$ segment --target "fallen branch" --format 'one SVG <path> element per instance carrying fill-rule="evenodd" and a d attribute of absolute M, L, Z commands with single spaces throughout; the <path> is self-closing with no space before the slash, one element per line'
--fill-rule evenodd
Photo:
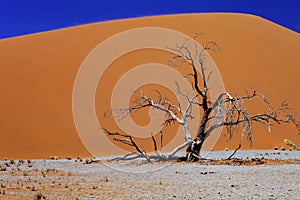
<path fill-rule="evenodd" d="M 126 160 L 133 160 L 139 158 L 140 156 L 137 152 L 133 152 L 129 154 L 124 155 L 126 156 L 114 158 L 109 160 L 109 161 L 113 161 Z M 137 156 L 131 157 L 128 156 L 132 156 L 135 155 Z"/>
<path fill-rule="evenodd" d="M 235 150 L 227 159 L 228 160 L 230 160 L 241 147 L 241 144 L 239 144 L 239 145 Z"/>

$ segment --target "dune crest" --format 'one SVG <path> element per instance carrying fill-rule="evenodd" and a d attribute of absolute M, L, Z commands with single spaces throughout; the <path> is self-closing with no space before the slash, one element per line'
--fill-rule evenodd
<path fill-rule="evenodd" d="M 77 134 L 72 115 L 72 96 L 73 86 L 77 71 L 85 58 L 95 46 L 114 34 L 134 28 L 147 26 L 174 29 L 192 37 L 195 32 L 203 33 L 200 40 L 204 43 L 211 40 L 216 41 L 221 48 L 220 52 L 210 54 L 217 65 L 223 77 L 226 89 L 232 92 L 244 93 L 244 89 L 254 89 L 265 94 L 275 107 L 284 100 L 289 100 L 296 117 L 300 118 L 300 94 L 297 89 L 300 84 L 300 35 L 276 24 L 255 16 L 239 14 L 191 14 L 189 15 L 176 15 L 138 18 L 91 24 L 13 38 L 0 40 L 0 94 L 0 158 L 48 158 L 52 156 L 67 157 L 90 156 Z M 285 146 L 283 141 L 286 137 L 300 146 L 300 138 L 293 126 L 274 126 L 271 134 L 267 133 L 267 127 L 255 127 L 254 132 L 252 149 L 271 149 L 275 146 Z M 239 138 L 234 138 L 233 143 L 226 143 L 227 137 L 221 137 L 214 150 L 221 150 L 236 147 Z M 98 105 L 110 98 L 96 93 L 97 111 L 101 111 L 108 104 Z M 147 58 L 142 57 L 124 60 L 124 65 L 138 64 L 146 62 Z M 168 58 L 163 56 L 156 59 L 167 62 Z M 104 93 L 109 94 L 111 85 L 107 82 L 108 87 Z M 257 111 L 256 105 L 250 105 L 250 110 Z M 244 149 L 250 148 L 245 142 Z M 157 54 L 149 52 L 149 56 Z"/>

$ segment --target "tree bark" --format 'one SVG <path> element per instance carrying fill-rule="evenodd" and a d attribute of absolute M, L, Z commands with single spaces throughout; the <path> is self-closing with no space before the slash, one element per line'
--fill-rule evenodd
<path fill-rule="evenodd" d="M 192 161 L 196 161 L 200 159 L 199 158 L 192 155 L 195 154 L 198 156 L 200 155 L 200 152 L 203 144 L 206 138 L 205 130 L 209 117 L 210 114 L 212 110 L 211 108 L 207 108 L 204 113 L 202 117 L 198 131 L 196 137 L 188 147 L 186 151 L 187 153 L 187 161 L 192 160 Z"/>

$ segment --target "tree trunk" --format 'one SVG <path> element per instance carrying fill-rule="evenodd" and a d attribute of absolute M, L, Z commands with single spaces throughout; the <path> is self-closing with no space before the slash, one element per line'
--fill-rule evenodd
<path fill-rule="evenodd" d="M 206 137 L 205 131 L 207 122 L 208 122 L 209 116 L 211 112 L 211 108 L 207 108 L 209 109 L 206 109 L 202 117 L 201 122 L 199 127 L 198 132 L 196 137 L 188 147 L 186 151 L 186 161 L 198 161 L 199 159 L 201 149 Z"/>

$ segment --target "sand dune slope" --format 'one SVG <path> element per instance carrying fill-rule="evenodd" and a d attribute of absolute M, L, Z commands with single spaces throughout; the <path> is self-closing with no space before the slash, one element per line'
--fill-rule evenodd
<path fill-rule="evenodd" d="M 89 153 L 79 139 L 74 123 L 72 113 L 72 91 L 76 74 L 82 62 L 92 49 L 102 41 L 114 34 L 133 28 L 148 26 L 170 28 L 191 36 L 196 32 L 203 32 L 202 41 L 216 40 L 221 48 L 221 52 L 211 54 L 223 77 L 226 89 L 232 92 L 242 92 L 246 89 L 255 89 L 266 94 L 275 105 L 279 104 L 282 100 L 288 100 L 295 112 L 296 117 L 300 118 L 300 95 L 298 87 L 300 86 L 300 35 L 287 29 L 255 16 L 235 14 L 196 14 L 194 15 L 180 15 L 140 18 L 93 24 L 1 40 L 0 47 L 0 157 L 17 158 L 33 158 L 48 157 L 55 155 L 63 157 L 70 156 L 89 156 Z M 292 126 L 274 127 L 272 134 L 268 134 L 266 128 L 255 128 L 252 148 L 265 149 L 283 145 L 283 139 L 288 138 L 300 145 L 300 138 Z M 127 59 L 123 65 L 135 63 L 139 64 L 150 61 L 141 56 L 135 60 Z M 107 102 L 106 92 L 102 95 L 97 95 L 96 102 L 105 106 Z M 222 138 L 215 149 L 236 146 L 225 143 L 226 138 Z M 167 57 L 161 57 L 156 59 L 167 61 Z M 111 87 L 108 81 L 108 90 Z"/>

